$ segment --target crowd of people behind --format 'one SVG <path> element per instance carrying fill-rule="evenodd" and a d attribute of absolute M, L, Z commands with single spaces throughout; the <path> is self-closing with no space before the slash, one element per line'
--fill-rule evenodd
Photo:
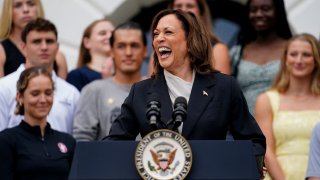
<path fill-rule="evenodd" d="M 67 179 L 76 145 L 78 141 L 137 140 L 152 131 L 147 121 L 145 112 L 150 96 L 156 94 L 161 95 L 161 117 L 165 124 L 171 117 L 173 104 L 176 98 L 182 96 L 187 100 L 188 106 L 187 117 L 178 130 L 187 140 L 200 140 L 246 139 L 252 141 L 262 178 L 268 179 L 313 180 L 320 180 L 320 44 L 317 38 L 307 33 L 293 34 L 290 28 L 283 0 L 248 0 L 246 4 L 237 44 L 229 49 L 215 34 L 211 24 L 210 10 L 205 0 L 169 0 L 168 9 L 159 12 L 154 18 L 151 27 L 153 53 L 149 61 L 149 77 L 143 76 L 140 71 L 147 56 L 147 38 L 145 32 L 138 23 L 129 21 L 120 24 L 115 27 L 109 19 L 99 19 L 89 24 L 84 30 L 79 51 L 77 67 L 69 72 L 65 57 L 59 49 L 58 32 L 54 24 L 45 18 L 40 0 L 3 0 L 3 8 L 0 23 L 0 177 L 6 179 Z M 162 129 L 170 127 L 165 125 L 159 125 Z"/>

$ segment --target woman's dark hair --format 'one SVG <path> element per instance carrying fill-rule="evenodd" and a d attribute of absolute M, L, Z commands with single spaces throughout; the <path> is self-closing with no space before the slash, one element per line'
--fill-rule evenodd
<path fill-rule="evenodd" d="M 198 74 L 210 74 L 216 71 L 212 67 L 211 63 L 212 55 L 212 48 L 211 43 L 208 32 L 202 21 L 197 18 L 194 14 L 185 12 L 178 10 L 167 9 L 159 12 L 154 18 L 151 27 L 151 32 L 154 33 L 154 31 L 157 27 L 158 23 L 164 16 L 171 15 L 175 15 L 180 22 L 182 26 L 185 33 L 187 44 L 188 51 L 188 55 L 190 59 L 191 68 L 195 70 Z M 163 71 L 163 68 L 160 66 L 158 58 L 156 53 L 152 53 L 154 54 L 154 71 L 152 75 L 153 77 Z M 154 40 L 154 36 L 152 36 L 152 40 Z"/>
<path fill-rule="evenodd" d="M 282 0 L 272 0 L 274 7 L 276 19 L 275 26 L 275 30 L 278 35 L 279 36 L 285 39 L 288 39 L 292 37 L 292 35 L 289 24 L 287 18 L 284 1 Z M 257 34 L 249 19 L 250 5 L 250 4 L 252 0 L 248 0 L 246 4 L 245 11 L 246 13 L 244 14 L 243 21 L 241 25 L 241 29 L 239 35 L 238 44 L 242 45 L 242 47 L 247 44 L 256 39 L 257 38 Z"/>
<path fill-rule="evenodd" d="M 238 74 L 238 67 L 240 63 L 244 47 L 246 45 L 253 41 L 257 38 L 257 33 L 250 21 L 249 16 L 250 8 L 250 4 L 252 0 L 248 0 L 248 1 L 245 8 L 245 12 L 242 19 L 241 29 L 239 33 L 238 40 L 238 44 L 241 46 L 239 54 L 237 57 L 232 74 L 236 78 Z M 274 7 L 276 21 L 275 24 L 275 30 L 278 36 L 284 39 L 289 39 L 293 36 L 292 35 L 287 18 L 284 2 L 283 0 L 272 0 Z"/>

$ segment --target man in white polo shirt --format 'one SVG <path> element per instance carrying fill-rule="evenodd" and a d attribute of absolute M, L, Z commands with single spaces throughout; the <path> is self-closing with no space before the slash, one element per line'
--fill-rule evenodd
<path fill-rule="evenodd" d="M 4 129 L 18 125 L 23 118 L 23 116 L 15 115 L 14 112 L 16 104 L 16 83 L 21 73 L 24 69 L 36 66 L 43 66 L 52 72 L 52 76 L 55 88 L 54 95 L 54 102 L 47 119 L 53 129 L 71 134 L 72 130 L 73 120 L 76 107 L 79 97 L 79 93 L 77 89 L 62 79 L 57 76 L 53 69 L 54 61 L 59 48 L 59 44 L 57 40 L 58 37 L 56 27 L 50 21 L 40 18 L 32 21 L 27 24 L 22 33 L 22 39 L 23 43 L 22 47 L 26 58 L 26 63 L 21 65 L 16 71 L 0 79 L 0 132 Z"/>

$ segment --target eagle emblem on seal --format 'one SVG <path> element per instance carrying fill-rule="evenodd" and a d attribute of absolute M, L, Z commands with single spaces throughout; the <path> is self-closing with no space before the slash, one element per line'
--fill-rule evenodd
<path fill-rule="evenodd" d="M 174 161 L 177 149 L 175 149 L 171 144 L 164 142 L 158 143 L 160 144 L 155 145 L 153 149 L 150 149 L 151 154 L 154 162 L 157 166 L 156 168 L 151 166 L 149 163 L 149 166 L 150 170 L 156 171 L 160 171 L 159 173 L 164 175 L 168 174 L 171 169 L 172 171 L 176 168 L 170 166 L 173 162 Z"/>

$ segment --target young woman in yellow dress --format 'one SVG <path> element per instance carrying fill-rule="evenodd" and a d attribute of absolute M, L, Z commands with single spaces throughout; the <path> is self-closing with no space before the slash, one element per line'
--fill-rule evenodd
<path fill-rule="evenodd" d="M 267 140 L 267 149 L 265 161 L 268 173 L 267 179 L 274 179 L 281 180 L 285 179 L 292 180 L 301 180 L 305 178 L 307 166 L 311 133 L 316 124 L 320 119 L 320 46 L 315 37 L 309 34 L 301 34 L 295 36 L 290 39 L 287 45 L 283 56 L 278 74 L 270 90 L 262 94 L 257 98 L 255 116 Z"/>

